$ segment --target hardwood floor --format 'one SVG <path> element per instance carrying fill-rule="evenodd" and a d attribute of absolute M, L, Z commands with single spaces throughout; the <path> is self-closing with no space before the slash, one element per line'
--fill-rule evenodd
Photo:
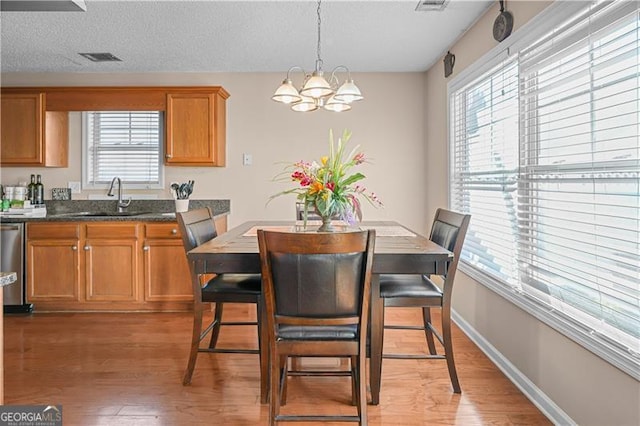
<path fill-rule="evenodd" d="M 267 424 L 268 406 L 259 404 L 258 355 L 228 354 L 199 354 L 191 386 L 182 386 L 181 381 L 187 358 L 191 328 L 191 315 L 187 313 L 90 313 L 56 314 L 36 313 L 28 316 L 10 315 L 5 317 L 5 404 L 62 404 L 64 425 L 246 425 Z M 537 425 L 550 423 L 459 330 L 454 327 L 456 363 L 463 393 L 459 395 L 452 393 L 445 361 L 384 359 L 380 405 L 368 407 L 369 425 L 395 425 L 456 424 L 465 425 L 504 424 Z M 286 412 L 351 413 L 349 379 L 341 377 L 296 377 L 290 379 Z M 386 330 L 385 351 L 423 351 L 426 347 L 421 332 Z M 221 331 L 220 344 L 231 342 L 235 345 L 257 346 L 255 329 L 247 327 L 226 327 Z M 394 308 L 387 311 L 387 323 L 410 321 L 419 322 L 419 309 Z M 225 309 L 225 320 L 244 319 L 254 315 L 245 305 L 228 305 Z M 303 359 L 302 367 L 339 367 L 339 360 Z"/>

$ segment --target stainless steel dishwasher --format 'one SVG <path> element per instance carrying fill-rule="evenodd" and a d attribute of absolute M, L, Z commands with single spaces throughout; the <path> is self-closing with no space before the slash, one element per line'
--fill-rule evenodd
<path fill-rule="evenodd" d="M 16 282 L 10 285 L 4 287 L 4 309 L 5 313 L 32 312 L 32 305 L 26 303 L 25 296 L 25 288 L 24 235 L 24 224 L 20 223 L 0 223 L 0 270 L 4 272 L 16 272 L 17 276 Z"/>

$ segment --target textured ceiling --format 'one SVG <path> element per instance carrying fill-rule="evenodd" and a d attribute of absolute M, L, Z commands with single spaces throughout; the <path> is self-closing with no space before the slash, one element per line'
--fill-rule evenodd
<path fill-rule="evenodd" d="M 296 64 L 310 71 L 315 62 L 317 37 L 316 2 L 307 0 L 287 1 L 136 1 L 132 0 L 108 1 L 86 0 L 86 12 L 0 12 L 0 63 L 2 72 L 281 72 Z M 322 5 L 322 55 L 325 71 L 343 63 L 353 71 L 368 72 L 408 72 L 423 71 L 442 58 L 448 47 L 487 10 L 494 1 L 474 0 L 450 0 L 444 11 L 416 12 L 417 0 L 378 1 L 374 0 L 323 0 Z M 110 52 L 123 61 L 113 63 L 95 63 L 78 55 L 86 52 Z"/>

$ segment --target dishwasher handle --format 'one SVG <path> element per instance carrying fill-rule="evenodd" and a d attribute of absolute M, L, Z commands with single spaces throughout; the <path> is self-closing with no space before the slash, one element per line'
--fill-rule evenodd
<path fill-rule="evenodd" d="M 5 231 L 16 230 L 16 231 L 21 229 L 21 226 L 19 225 L 1 224 L 0 227 L 0 231 Z"/>

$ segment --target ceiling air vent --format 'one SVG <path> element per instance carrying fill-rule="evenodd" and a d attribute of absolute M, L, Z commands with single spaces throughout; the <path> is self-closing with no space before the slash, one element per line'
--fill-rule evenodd
<path fill-rule="evenodd" d="M 2 0 L 0 3 L 0 10 L 10 12 L 86 12 L 86 5 L 84 0 L 11 0 Z"/>
<path fill-rule="evenodd" d="M 440 11 L 444 10 L 449 0 L 420 0 L 417 5 L 415 11 Z"/>
<path fill-rule="evenodd" d="M 121 59 L 117 58 L 117 57 L 110 53 L 80 53 L 78 54 L 94 62 L 114 62 L 121 61 Z"/>

